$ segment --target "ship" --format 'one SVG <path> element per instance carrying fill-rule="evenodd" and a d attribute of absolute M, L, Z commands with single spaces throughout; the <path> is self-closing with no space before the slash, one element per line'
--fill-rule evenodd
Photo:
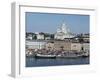
<path fill-rule="evenodd" d="M 47 55 L 41 54 L 37 54 L 36 53 L 35 58 L 41 58 L 46 59 L 44 58 L 48 59 L 46 58 L 52 58 L 52 59 L 56 58 L 56 55 L 49 55 L 45 54 Z"/>

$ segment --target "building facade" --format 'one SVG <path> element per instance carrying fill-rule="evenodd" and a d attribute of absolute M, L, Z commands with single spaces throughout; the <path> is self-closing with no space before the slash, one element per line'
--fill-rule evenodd
<path fill-rule="evenodd" d="M 54 49 L 57 50 L 64 50 L 69 51 L 71 48 L 71 43 L 66 41 L 55 41 L 54 44 Z"/>
<path fill-rule="evenodd" d="M 90 52 L 90 44 L 88 43 L 83 43 L 82 46 L 83 46 L 83 50 L 86 52 Z"/>
<path fill-rule="evenodd" d="M 44 40 L 44 35 L 39 33 L 37 34 L 36 35 L 38 40 Z"/>
<path fill-rule="evenodd" d="M 77 42 L 75 43 L 76 42 L 72 43 L 71 44 L 71 49 L 72 51 L 76 51 L 80 52 L 82 48 L 82 44 L 81 44 Z"/>
<path fill-rule="evenodd" d="M 57 51 L 55 50 L 59 51 L 60 50 L 70 51 L 74 51 L 78 52 L 82 51 L 89 52 L 90 50 L 90 44 L 89 43 L 85 43 L 73 42 L 62 40 L 56 40 L 52 41 L 48 40 L 50 41 L 40 40 L 26 40 L 26 45 L 27 49 L 37 49 L 35 50 L 40 49 L 53 50 Z"/>
<path fill-rule="evenodd" d="M 48 50 L 54 50 L 54 43 L 50 42 L 47 42 L 45 46 L 45 49 Z"/>
<path fill-rule="evenodd" d="M 88 52 L 90 51 L 90 44 L 88 43 L 83 43 L 75 42 L 77 43 L 73 42 L 75 43 L 71 43 L 71 50 L 74 51 L 78 51 L 79 52 L 83 50 L 83 51 Z"/>
<path fill-rule="evenodd" d="M 32 41 L 28 40 L 26 42 L 26 47 L 29 49 L 41 49 L 45 48 L 46 42 L 45 41 L 35 40 L 30 40 Z"/>

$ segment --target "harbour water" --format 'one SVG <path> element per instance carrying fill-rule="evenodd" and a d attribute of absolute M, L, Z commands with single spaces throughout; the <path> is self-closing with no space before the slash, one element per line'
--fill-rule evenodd
<path fill-rule="evenodd" d="M 31 57 L 26 57 L 26 67 L 36 67 L 49 66 L 59 66 L 63 65 L 61 66 L 66 65 L 84 65 L 87 64 L 85 65 L 89 64 L 89 57 L 85 57 L 73 58 L 64 58 L 63 60 L 63 58 L 49 59 L 38 59 Z"/>

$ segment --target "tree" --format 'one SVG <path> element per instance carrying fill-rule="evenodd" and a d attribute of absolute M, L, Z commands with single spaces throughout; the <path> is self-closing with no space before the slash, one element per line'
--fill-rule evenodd
<path fill-rule="evenodd" d="M 36 41 L 37 37 L 35 34 L 33 38 L 34 39 L 35 39 Z"/>
<path fill-rule="evenodd" d="M 51 39 L 54 39 L 54 34 L 51 34 Z"/>

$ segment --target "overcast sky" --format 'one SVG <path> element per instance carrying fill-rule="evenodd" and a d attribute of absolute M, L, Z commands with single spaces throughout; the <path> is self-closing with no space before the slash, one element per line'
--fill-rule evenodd
<path fill-rule="evenodd" d="M 49 13 L 38 13 L 30 12 L 26 12 L 25 14 L 26 20 L 25 18 L 26 28 L 26 32 L 44 32 L 51 33 L 55 33 L 58 27 L 60 27 L 63 22 L 68 26 L 72 33 L 89 33 L 89 15 L 82 15 L 68 14 L 57 14 L 51 13 L 53 14 Z"/>

